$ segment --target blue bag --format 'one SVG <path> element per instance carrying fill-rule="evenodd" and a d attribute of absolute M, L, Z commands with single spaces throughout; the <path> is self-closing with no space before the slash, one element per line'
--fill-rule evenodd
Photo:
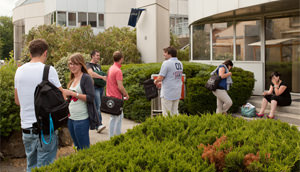
<path fill-rule="evenodd" d="M 248 104 L 242 106 L 241 108 L 241 112 L 242 116 L 250 118 L 252 117 L 256 117 L 256 110 L 255 106 L 254 106 L 249 103 L 246 103 Z"/>

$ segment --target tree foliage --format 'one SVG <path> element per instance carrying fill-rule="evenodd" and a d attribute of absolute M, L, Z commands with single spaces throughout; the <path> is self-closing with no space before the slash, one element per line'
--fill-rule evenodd
<path fill-rule="evenodd" d="M 13 26 L 12 19 L 11 17 L 1 16 L 0 17 L 0 59 L 10 58 L 9 54 L 13 49 Z"/>
<path fill-rule="evenodd" d="M 57 62 L 63 57 L 67 56 L 68 53 L 72 53 L 79 52 L 85 54 L 90 54 L 91 51 L 95 49 L 99 50 L 103 63 L 101 64 L 112 64 L 113 62 L 112 55 L 114 51 L 119 50 L 124 54 L 125 58 L 125 63 L 141 63 L 140 54 L 137 49 L 136 42 L 136 34 L 135 30 L 131 30 L 125 27 L 123 28 L 112 27 L 97 35 L 94 35 L 91 27 L 87 26 L 76 28 L 65 28 L 60 26 L 52 25 L 43 25 L 36 28 L 32 28 L 26 36 L 24 48 L 22 52 L 22 57 L 21 61 L 24 63 L 29 61 L 29 52 L 28 50 L 29 42 L 34 39 L 41 38 L 45 39 L 49 45 L 48 55 L 48 59 L 46 63 L 53 65 Z"/>

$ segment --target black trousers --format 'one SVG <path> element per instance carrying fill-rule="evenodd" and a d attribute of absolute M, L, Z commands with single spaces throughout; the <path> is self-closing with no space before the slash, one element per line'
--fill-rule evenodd
<path fill-rule="evenodd" d="M 266 98 L 267 101 L 270 102 L 273 100 L 277 101 L 277 105 L 280 106 L 289 106 L 291 103 L 291 98 L 284 97 L 280 96 L 270 95 L 265 95 L 264 98 Z"/>

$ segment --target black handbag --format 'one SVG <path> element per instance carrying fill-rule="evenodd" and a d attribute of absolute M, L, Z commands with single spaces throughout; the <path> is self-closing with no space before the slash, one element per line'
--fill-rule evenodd
<path fill-rule="evenodd" d="M 147 99 L 150 100 L 157 97 L 158 95 L 158 91 L 155 84 L 154 85 L 154 80 L 152 79 L 148 79 L 143 82 L 145 93 Z"/>
<path fill-rule="evenodd" d="M 206 88 L 211 91 L 215 91 L 218 87 L 219 84 L 221 80 L 221 77 L 217 75 L 212 75 L 209 79 L 205 85 Z"/>
<path fill-rule="evenodd" d="M 104 96 L 102 96 L 101 103 L 101 112 L 107 113 L 113 115 L 121 115 L 123 109 L 123 105 L 124 103 L 123 99 L 119 99 L 114 97 Z"/>

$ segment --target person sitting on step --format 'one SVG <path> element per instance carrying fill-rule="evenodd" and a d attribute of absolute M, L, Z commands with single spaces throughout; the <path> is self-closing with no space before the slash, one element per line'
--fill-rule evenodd
<path fill-rule="evenodd" d="M 258 117 L 262 117 L 264 116 L 264 112 L 268 104 L 268 102 L 271 103 L 271 107 L 270 114 L 266 116 L 268 117 L 266 118 L 274 119 L 275 115 L 274 114 L 277 106 L 289 106 L 291 103 L 291 98 L 290 91 L 286 83 L 281 80 L 280 77 L 281 76 L 279 72 L 273 72 L 270 77 L 271 81 L 271 84 L 269 90 L 264 92 L 263 95 L 264 97 L 262 101 L 260 112 L 256 114 Z"/>

